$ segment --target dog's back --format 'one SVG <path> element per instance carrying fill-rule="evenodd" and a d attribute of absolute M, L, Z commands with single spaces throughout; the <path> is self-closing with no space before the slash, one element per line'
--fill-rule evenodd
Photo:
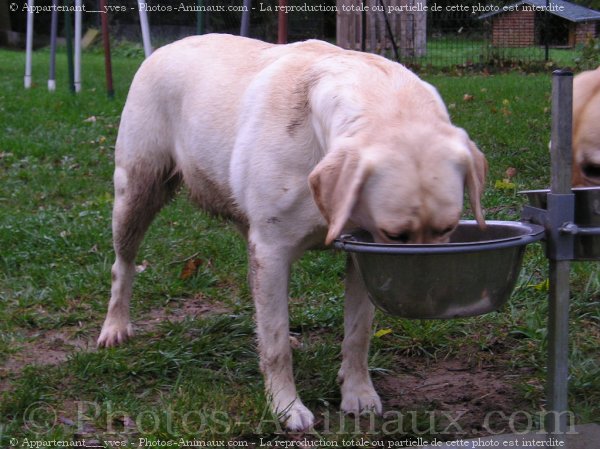
<path fill-rule="evenodd" d="M 116 146 L 116 166 L 127 168 L 131 163 L 143 167 L 147 176 L 158 178 L 181 177 L 189 188 L 193 199 L 206 210 L 242 222 L 246 221 L 233 202 L 229 178 L 229 161 L 244 118 L 240 112 L 244 105 L 243 99 L 249 86 L 259 73 L 279 59 L 285 57 L 296 58 L 299 70 L 313 56 L 342 51 L 336 47 L 316 40 L 281 46 L 229 35 L 212 34 L 187 38 L 158 49 L 142 64 L 132 83 L 123 113 Z M 290 79 L 282 78 L 275 82 L 290 83 Z"/>

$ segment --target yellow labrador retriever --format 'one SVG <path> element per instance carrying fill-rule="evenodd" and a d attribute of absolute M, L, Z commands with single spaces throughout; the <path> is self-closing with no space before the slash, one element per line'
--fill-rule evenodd
<path fill-rule="evenodd" d="M 296 394 L 288 329 L 288 283 L 291 264 L 307 249 L 330 244 L 346 227 L 360 227 L 370 231 L 378 242 L 432 242 L 445 240 L 458 223 L 463 204 L 463 191 L 466 184 L 476 218 L 483 223 L 480 201 L 486 167 L 485 159 L 463 130 L 453 126 L 437 90 L 400 65 L 377 56 L 344 50 L 318 40 L 279 46 L 226 34 L 187 38 L 159 49 L 145 61 L 136 75 L 123 112 L 116 146 L 115 191 L 113 234 L 116 259 L 112 271 L 112 295 L 98 345 L 114 346 L 132 335 L 129 310 L 136 251 L 152 219 L 183 181 L 194 199 L 204 209 L 235 221 L 248 243 L 249 280 L 255 304 L 261 368 L 272 408 L 290 430 L 307 429 L 315 419 Z M 343 411 L 353 413 L 369 410 L 381 413 L 381 403 L 369 376 L 367 358 L 374 309 L 353 266 L 349 262 L 346 282 L 345 325 L 340 376 Z"/>
<path fill-rule="evenodd" d="M 600 67 L 595 70 L 583 72 L 575 77 L 573 83 L 573 186 L 589 186 L 600 185 Z"/>

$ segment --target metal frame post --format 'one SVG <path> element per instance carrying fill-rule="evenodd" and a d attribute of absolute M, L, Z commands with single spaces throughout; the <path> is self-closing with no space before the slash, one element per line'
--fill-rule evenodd
<path fill-rule="evenodd" d="M 48 90 L 52 92 L 56 90 L 56 79 L 55 75 L 56 57 L 57 36 L 58 20 L 58 0 L 52 0 L 51 24 L 50 39 L 50 60 L 49 67 Z"/>
<path fill-rule="evenodd" d="M 196 31 L 197 35 L 203 35 L 205 32 L 205 15 L 203 11 L 202 11 L 204 4 L 204 0 L 197 0 L 197 4 L 196 27 Z"/>
<path fill-rule="evenodd" d="M 70 0 L 62 0 L 65 7 L 65 34 L 66 42 L 67 60 L 68 68 L 69 90 L 73 92 L 75 91 L 74 82 L 73 37 L 72 14 L 69 8 L 70 4 Z"/>
<path fill-rule="evenodd" d="M 34 21 L 34 16 L 33 12 L 34 0 L 29 0 L 27 4 L 28 8 L 27 12 L 26 31 L 26 61 L 25 66 L 24 87 L 27 89 L 31 88 L 32 82 L 32 61 L 33 43 Z"/>
<path fill-rule="evenodd" d="M 563 240 L 569 245 L 568 239 L 573 237 L 558 231 L 564 224 L 573 221 L 574 201 L 571 191 L 572 139 L 572 97 L 573 73 L 557 70 L 553 73 L 552 90 L 552 115 L 551 160 L 552 175 L 551 184 L 551 192 L 548 196 L 548 209 L 550 226 L 549 253 L 550 278 L 548 330 L 548 371 L 547 388 L 549 413 L 546 417 L 546 427 L 549 436 L 564 443 L 567 427 L 568 393 L 569 325 L 569 305 L 570 289 L 569 282 L 571 254 L 559 255 Z"/>
<path fill-rule="evenodd" d="M 82 0 L 75 0 L 75 24 L 74 28 L 75 32 L 74 39 L 74 90 L 76 93 L 80 92 L 82 87 L 81 70 L 82 42 Z"/>
<path fill-rule="evenodd" d="M 152 53 L 152 48 L 150 34 L 150 30 L 145 0 L 138 0 L 138 6 L 141 30 L 144 50 L 145 56 L 147 59 Z"/>
<path fill-rule="evenodd" d="M 105 68 L 105 74 L 107 90 L 107 94 L 109 98 L 114 98 L 114 93 L 112 71 L 110 40 L 109 25 L 107 7 L 107 0 L 100 0 L 100 9 L 102 36 L 104 50 Z"/>
<path fill-rule="evenodd" d="M 288 4 L 288 0 L 279 0 L 279 5 L 280 9 L 278 15 L 278 39 L 277 44 L 286 44 L 288 40 L 288 14 L 286 8 Z"/>
<path fill-rule="evenodd" d="M 242 13 L 241 22 L 240 32 L 240 36 L 245 37 L 249 37 L 250 33 L 250 15 L 251 5 L 252 0 L 243 0 L 243 4 L 244 8 Z"/>

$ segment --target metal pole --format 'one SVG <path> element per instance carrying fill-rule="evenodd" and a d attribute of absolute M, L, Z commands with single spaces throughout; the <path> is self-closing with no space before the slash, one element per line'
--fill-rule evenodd
<path fill-rule="evenodd" d="M 107 89 L 107 93 L 108 97 L 113 98 L 114 94 L 111 57 L 109 28 L 107 8 L 106 9 L 107 0 L 100 0 L 101 7 L 100 11 L 106 11 L 100 13 L 101 17 L 102 36 L 103 40 L 105 63 L 105 74 Z"/>
<path fill-rule="evenodd" d="M 543 18 L 542 22 L 544 39 L 545 61 L 549 61 L 549 20 L 550 0 L 546 0 L 546 10 L 543 14 Z"/>
<path fill-rule="evenodd" d="M 49 68 L 48 91 L 56 91 L 56 79 L 55 75 L 56 59 L 56 43 L 57 39 L 58 17 L 58 0 L 52 0 L 52 4 L 53 8 L 51 14 L 50 46 L 50 63 Z"/>
<path fill-rule="evenodd" d="M 64 0 L 65 12 L 65 32 L 66 42 L 67 58 L 68 70 L 69 90 L 74 91 L 74 80 L 73 47 L 73 36 L 71 18 L 72 20 L 72 15 L 69 8 L 70 4 L 69 0 Z"/>
<path fill-rule="evenodd" d="M 549 413 L 546 418 L 546 427 L 548 435 L 560 441 L 564 441 L 567 428 L 568 395 L 569 317 L 569 303 L 570 289 L 569 284 L 570 260 L 555 260 L 561 257 L 552 257 L 550 261 L 550 277 L 548 335 L 548 403 Z M 558 71 L 553 73 L 552 100 L 551 165 L 552 169 L 551 191 L 553 195 L 567 195 L 571 193 L 571 177 L 572 101 L 573 74 L 569 72 Z M 561 225 L 563 223 L 551 223 L 553 227 Z M 551 206 L 549 202 L 549 211 L 552 216 Z"/>
<path fill-rule="evenodd" d="M 250 25 L 250 16 L 251 4 L 251 0 L 243 0 L 243 4 L 244 8 L 242 14 L 240 36 L 249 37 Z"/>
<path fill-rule="evenodd" d="M 368 0 L 363 0 L 362 6 L 361 17 L 361 51 L 364 52 L 366 51 L 366 44 L 367 24 L 367 17 L 365 5 L 367 1 Z"/>
<path fill-rule="evenodd" d="M 147 59 L 152 53 L 152 49 L 150 35 L 150 31 L 147 13 L 146 8 L 146 3 L 142 0 L 138 0 L 138 5 L 139 13 L 143 44 L 144 48 L 145 56 Z"/>
<path fill-rule="evenodd" d="M 278 44 L 286 44 L 288 37 L 288 15 L 286 11 L 287 0 L 279 0 L 279 4 L 280 8 L 278 15 Z"/>
<path fill-rule="evenodd" d="M 75 0 L 75 17 L 74 56 L 74 89 L 76 93 L 81 92 L 81 59 L 82 47 L 81 49 L 82 41 L 82 0 Z"/>
<path fill-rule="evenodd" d="M 197 15 L 196 19 L 197 19 L 196 25 L 197 29 L 197 33 L 198 35 L 202 35 L 204 34 L 205 24 L 204 13 L 202 10 L 202 8 L 204 4 L 204 0 L 197 0 Z"/>
<path fill-rule="evenodd" d="M 552 193 L 561 194 L 571 194 L 572 158 L 572 152 L 571 148 L 572 140 L 572 129 L 573 75 L 571 72 L 558 70 L 553 73 L 552 100 L 552 105 L 551 164 L 552 162 L 551 171 L 552 175 L 551 184 Z"/>
<path fill-rule="evenodd" d="M 28 5 L 27 17 L 26 40 L 26 61 L 25 66 L 24 87 L 27 89 L 31 88 L 32 82 L 32 59 L 33 43 L 34 19 L 33 12 L 34 0 L 29 0 L 27 5 Z"/>
<path fill-rule="evenodd" d="M 397 62 L 400 61 L 400 55 L 398 47 L 389 21 L 388 15 L 385 11 L 383 15 L 386 26 L 387 31 L 393 48 L 395 57 Z M 385 4 L 383 0 L 378 0 L 382 10 L 383 11 L 387 9 Z"/>

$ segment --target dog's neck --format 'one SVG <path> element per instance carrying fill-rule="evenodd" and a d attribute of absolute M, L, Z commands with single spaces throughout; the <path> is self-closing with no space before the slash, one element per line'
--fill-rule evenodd
<path fill-rule="evenodd" d="M 310 106 L 310 120 L 317 139 L 324 153 L 333 147 L 333 140 L 355 138 L 355 136 L 369 125 L 367 118 L 363 113 L 363 109 L 358 98 L 354 95 L 339 90 L 339 86 L 336 91 L 328 90 L 327 83 L 322 83 L 324 84 L 314 88 L 320 92 L 311 91 Z M 326 92 L 322 92 L 325 88 Z"/>

